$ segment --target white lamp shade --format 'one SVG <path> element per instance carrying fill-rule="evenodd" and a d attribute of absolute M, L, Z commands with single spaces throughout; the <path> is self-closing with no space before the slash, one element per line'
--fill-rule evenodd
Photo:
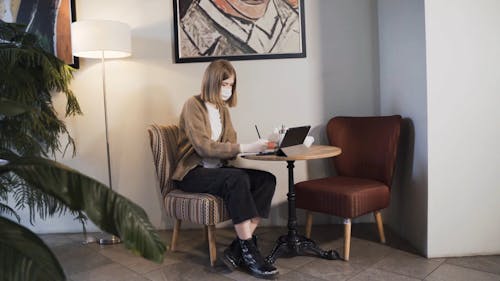
<path fill-rule="evenodd" d="M 121 22 L 106 20 L 85 20 L 71 23 L 71 38 L 73 55 L 79 57 L 100 59 L 103 55 L 106 58 L 123 58 L 131 55 L 131 32 L 130 27 L 126 24 Z"/>

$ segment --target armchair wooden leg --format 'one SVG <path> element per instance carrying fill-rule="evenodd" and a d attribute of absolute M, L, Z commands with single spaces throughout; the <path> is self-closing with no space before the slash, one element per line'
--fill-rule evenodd
<path fill-rule="evenodd" d="M 216 240 L 215 225 L 208 225 L 208 237 L 209 245 L 210 263 L 213 268 L 214 266 L 217 258 L 216 255 Z"/>
<path fill-rule="evenodd" d="M 307 211 L 306 214 L 306 220 L 305 231 L 305 235 L 308 239 L 309 238 L 311 237 L 312 219 L 312 213 L 311 211 Z"/>
<path fill-rule="evenodd" d="M 204 225 L 203 234 L 204 240 L 207 241 L 208 241 L 209 237 L 208 239 L 208 225 Z"/>
<path fill-rule="evenodd" d="M 351 220 L 347 218 L 345 218 L 344 221 L 344 260 L 347 261 L 349 260 L 350 250 L 351 229 Z"/>
<path fill-rule="evenodd" d="M 181 220 L 180 219 L 176 219 L 174 226 L 171 243 L 171 251 L 175 252 L 176 248 L 176 246 L 178 235 L 180 228 L 181 224 Z"/>
<path fill-rule="evenodd" d="M 380 242 L 385 244 L 386 242 L 384 230 L 382 218 L 380 211 L 375 211 L 374 214 L 375 219 L 377 224 L 378 232 L 379 232 Z"/>

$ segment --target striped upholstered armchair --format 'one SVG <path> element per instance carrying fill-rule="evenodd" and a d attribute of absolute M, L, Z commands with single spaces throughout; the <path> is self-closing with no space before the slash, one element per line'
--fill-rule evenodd
<path fill-rule="evenodd" d="M 228 220 L 229 216 L 223 200 L 219 197 L 210 194 L 202 193 L 188 193 L 175 188 L 174 184 L 170 177 L 176 166 L 176 160 L 178 132 L 178 127 L 174 125 L 165 126 L 153 125 L 148 128 L 149 137 L 161 193 L 166 214 L 175 219 L 174 227 L 171 244 L 171 250 L 175 252 L 176 246 L 176 242 L 181 224 L 181 221 L 187 221 L 199 224 L 203 224 L 208 237 L 210 258 L 210 263 L 213 267 L 216 261 L 215 224 Z"/>

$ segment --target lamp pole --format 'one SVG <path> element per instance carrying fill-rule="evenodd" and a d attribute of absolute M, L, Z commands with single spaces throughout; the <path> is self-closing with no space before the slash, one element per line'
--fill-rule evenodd
<path fill-rule="evenodd" d="M 130 27 L 126 24 L 121 22 L 105 20 L 87 20 L 71 23 L 71 36 L 73 55 L 81 57 L 101 60 L 102 74 L 102 90 L 104 102 L 104 114 L 106 146 L 109 187 L 112 191 L 113 187 L 112 180 L 110 148 L 107 108 L 106 78 L 105 75 L 105 58 L 123 58 L 131 55 L 131 36 Z M 117 237 L 113 235 L 109 238 L 103 238 L 96 240 L 99 244 L 103 245 L 120 243 L 122 241 Z M 90 243 L 88 239 L 85 241 Z"/>
<path fill-rule="evenodd" d="M 110 189 L 112 189 L 112 185 L 111 164 L 110 150 L 109 141 L 108 125 L 107 106 L 107 97 L 106 92 L 105 71 L 105 66 L 104 51 L 101 51 L 101 55 L 102 75 L 102 86 L 103 90 L 104 108 L 105 129 L 106 147 L 107 155 L 108 175 L 109 185 Z"/>
<path fill-rule="evenodd" d="M 108 174 L 109 186 L 112 191 L 113 188 L 112 184 L 111 163 L 110 151 L 109 138 L 108 126 L 107 105 L 107 101 L 105 75 L 105 62 L 104 51 L 105 50 L 101 51 L 102 79 L 103 96 L 104 104 L 104 108 L 105 130 L 106 146 L 107 158 Z M 109 245 L 121 243 L 120 238 L 114 235 L 110 235 L 112 236 L 108 238 L 100 238 L 97 242 L 101 245 Z"/>

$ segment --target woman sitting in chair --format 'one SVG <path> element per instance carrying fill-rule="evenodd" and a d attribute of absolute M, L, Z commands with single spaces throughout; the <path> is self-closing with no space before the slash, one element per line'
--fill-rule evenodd
<path fill-rule="evenodd" d="M 239 266 L 243 266 L 253 275 L 260 278 L 274 278 L 278 273 L 276 268 L 264 260 L 259 251 L 256 244 L 256 238 L 253 234 L 261 218 L 268 218 L 271 202 L 275 190 L 276 182 L 275 176 L 268 172 L 256 170 L 232 167 L 227 165 L 227 161 L 235 158 L 239 152 L 261 152 L 267 148 L 267 141 L 260 139 L 254 143 L 244 144 L 236 144 L 236 133 L 232 125 L 228 108 L 235 106 L 237 101 L 236 82 L 236 73 L 232 65 L 226 60 L 212 61 L 205 71 L 201 87 L 201 94 L 190 98 L 184 105 L 179 122 L 179 147 L 177 165 L 172 177 L 176 182 L 178 188 L 186 192 L 209 193 L 223 198 L 233 222 L 237 237 L 224 252 L 223 261 L 232 271 Z"/>

